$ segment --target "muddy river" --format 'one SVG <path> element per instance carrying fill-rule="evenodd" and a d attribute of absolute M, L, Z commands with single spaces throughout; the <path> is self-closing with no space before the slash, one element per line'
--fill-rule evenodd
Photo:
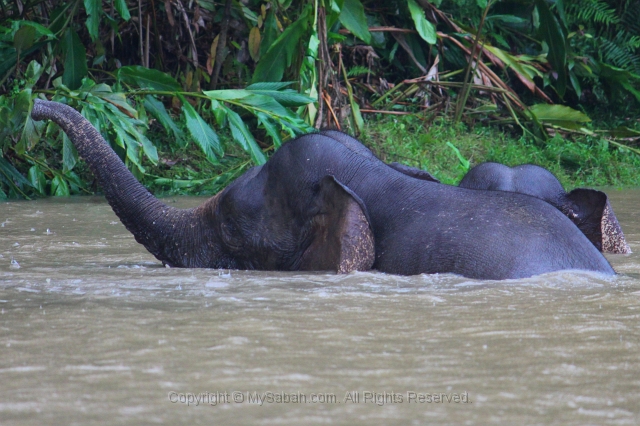
<path fill-rule="evenodd" d="M 133 240 L 101 197 L 88 197 L 0 203 L 0 425 L 207 424 L 263 424 L 292 425 L 339 424 L 487 424 L 630 425 L 640 423 L 640 190 L 607 191 L 634 254 L 607 256 L 620 275 L 609 277 L 583 272 L 561 272 L 521 280 L 479 281 L 446 274 L 403 277 L 372 272 L 348 274 L 257 272 L 165 268 Z M 180 198 L 167 200 L 179 206 L 197 205 L 202 199 Z"/>

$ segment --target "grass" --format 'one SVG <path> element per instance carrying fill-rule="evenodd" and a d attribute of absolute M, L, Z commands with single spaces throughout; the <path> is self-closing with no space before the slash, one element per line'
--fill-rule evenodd
<path fill-rule="evenodd" d="M 444 183 L 457 184 L 467 171 L 464 159 L 468 160 L 471 166 L 486 161 L 493 161 L 512 166 L 529 163 L 539 165 L 546 168 L 556 175 L 566 189 L 577 187 L 628 186 L 640 186 L 640 156 L 627 150 L 612 147 L 606 140 L 587 137 L 581 137 L 571 140 L 556 136 L 542 145 L 521 136 L 502 131 L 494 127 L 476 127 L 470 130 L 464 125 L 454 126 L 447 120 L 437 120 L 427 124 L 417 116 L 402 116 L 398 118 L 384 118 L 368 121 L 362 139 L 382 160 L 389 162 L 395 161 L 427 170 Z M 462 158 L 457 155 L 456 148 Z"/>

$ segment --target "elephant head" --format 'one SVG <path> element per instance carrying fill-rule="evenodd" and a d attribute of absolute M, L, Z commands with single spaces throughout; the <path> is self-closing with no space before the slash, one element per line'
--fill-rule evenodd
<path fill-rule="evenodd" d="M 374 242 L 366 207 L 357 195 L 330 174 L 310 183 L 300 184 L 293 175 L 284 178 L 268 163 L 251 169 L 222 191 L 198 207 L 191 209 L 180 209 L 168 206 L 149 193 L 134 177 L 96 129 L 79 113 L 67 105 L 37 99 L 34 104 L 31 115 L 34 120 L 50 119 L 59 125 L 67 134 L 96 177 L 107 200 L 124 225 L 147 250 L 166 265 L 180 267 L 196 267 L 273 270 L 334 270 L 340 272 L 371 269 L 374 259 Z"/>
<path fill-rule="evenodd" d="M 498 163 L 488 162 L 478 165 L 469 171 L 459 184 L 460 187 L 473 189 L 515 192 L 530 195 L 548 202 L 568 216 L 597 248 L 606 253 L 615 253 L 626 254 L 631 252 L 623 233 L 606 194 L 601 191 L 591 189 L 579 188 L 566 193 L 557 178 L 549 171 L 539 166 L 527 164 L 516 166 L 512 168 Z"/>
<path fill-rule="evenodd" d="M 356 139 L 342 132 L 329 129 L 325 129 L 320 132 L 321 135 L 329 137 L 339 142 L 352 151 L 369 160 L 379 161 L 371 151 Z M 440 181 L 427 171 L 420 169 L 404 165 L 396 162 L 386 164 L 391 168 L 403 174 L 413 178 L 440 183 Z"/>

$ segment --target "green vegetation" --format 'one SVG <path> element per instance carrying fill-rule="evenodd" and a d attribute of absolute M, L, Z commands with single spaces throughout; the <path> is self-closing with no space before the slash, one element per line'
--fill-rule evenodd
<path fill-rule="evenodd" d="M 634 171 L 640 135 L 640 45 L 640 6 L 633 0 L 391 0 L 382 4 L 376 0 L 209 0 L 158 2 L 146 0 L 58 0 L 28 3 L 0 0 L 0 199 L 90 193 L 97 190 L 69 140 L 51 123 L 35 123 L 28 117 L 35 96 L 66 102 L 81 111 L 101 132 L 138 179 L 157 192 L 214 193 L 252 164 L 260 164 L 286 140 L 319 127 L 338 127 L 364 139 L 384 157 L 426 167 L 449 183 L 458 179 L 469 164 L 489 159 L 510 164 L 534 162 L 551 169 L 565 184 L 608 185 L 638 184 Z M 416 116 L 375 121 L 372 117 L 381 113 L 412 113 Z M 431 117 L 425 128 L 421 116 Z"/>

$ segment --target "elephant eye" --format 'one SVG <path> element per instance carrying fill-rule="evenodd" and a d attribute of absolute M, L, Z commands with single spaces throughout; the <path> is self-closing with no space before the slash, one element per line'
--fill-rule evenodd
<path fill-rule="evenodd" d="M 232 248 L 241 248 L 241 237 L 236 226 L 231 220 L 226 220 L 221 223 L 222 236 L 225 243 Z"/>

